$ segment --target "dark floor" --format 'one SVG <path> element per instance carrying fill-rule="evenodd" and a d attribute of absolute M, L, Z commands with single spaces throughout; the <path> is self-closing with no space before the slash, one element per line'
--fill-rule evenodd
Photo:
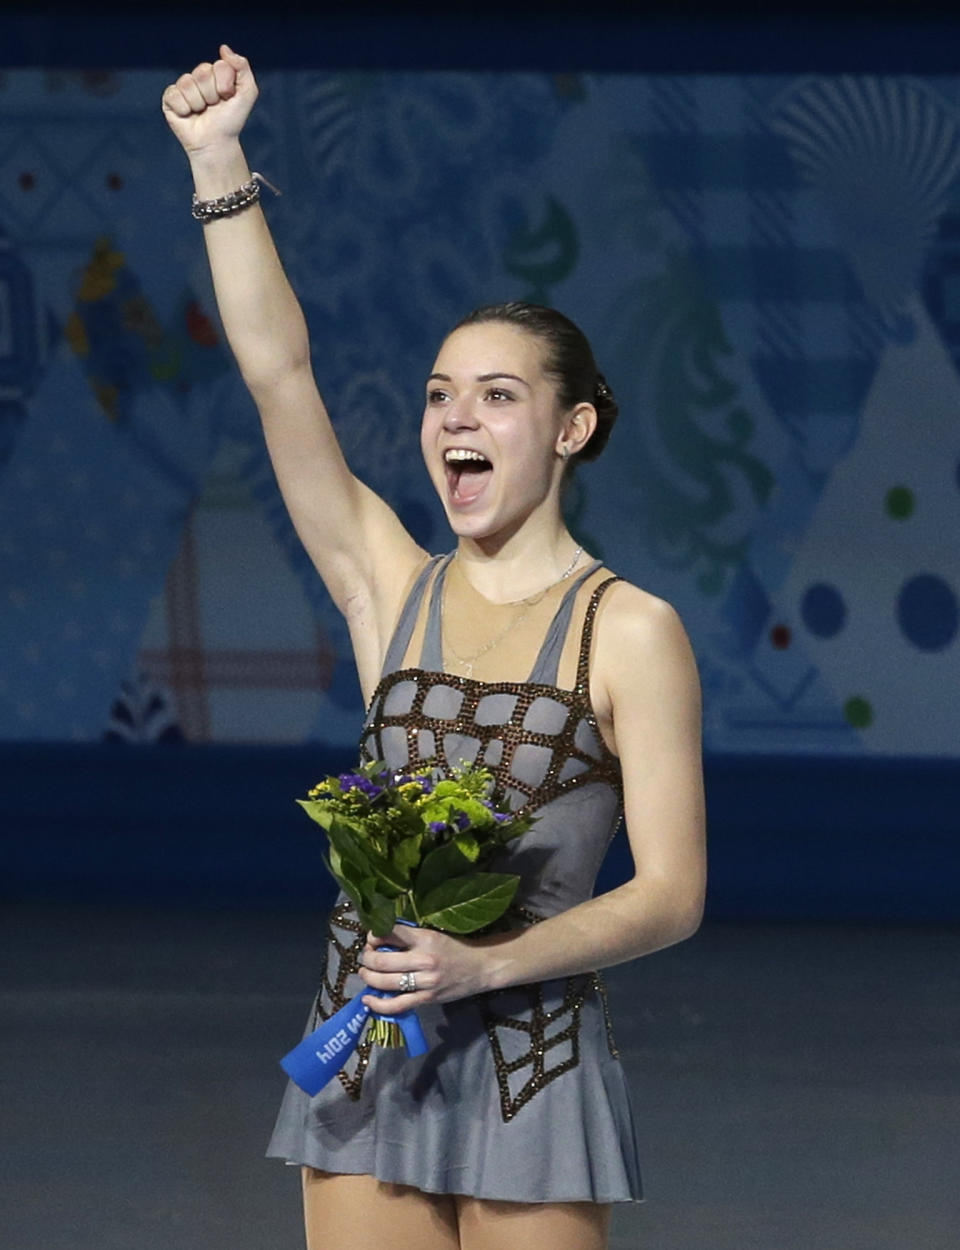
<path fill-rule="evenodd" d="M 609 973 L 612 1006 L 640 1126 L 648 1202 L 616 1210 L 612 1246 L 648 1250 L 954 1250 L 960 1241 L 960 932 L 940 929 L 714 924 L 686 944 Z M 5 909 L 0 930 L 0 1150 L 0 1250 L 301 1250 L 296 1171 L 261 1157 L 283 1081 L 275 1060 L 297 1039 L 316 977 L 318 918 L 300 913 L 136 911 L 16 906 Z"/>

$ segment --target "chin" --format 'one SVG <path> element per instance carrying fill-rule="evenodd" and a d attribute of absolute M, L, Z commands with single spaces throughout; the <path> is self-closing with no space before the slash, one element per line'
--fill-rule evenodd
<path fill-rule="evenodd" d="M 486 514 L 478 512 L 474 514 L 462 512 L 452 508 L 445 502 L 444 509 L 448 524 L 456 537 L 460 538 L 481 539 L 492 536 L 500 527 Z"/>
<path fill-rule="evenodd" d="M 470 540 L 479 544 L 489 544 L 496 549 L 522 528 L 528 517 L 514 514 L 507 517 L 501 516 L 492 517 L 489 513 L 472 515 L 448 511 L 447 512 L 448 523 L 456 538 Z"/>
<path fill-rule="evenodd" d="M 459 538 L 483 539 L 496 533 L 498 528 L 483 517 L 466 515 L 448 509 L 446 513 L 449 526 L 455 535 Z"/>

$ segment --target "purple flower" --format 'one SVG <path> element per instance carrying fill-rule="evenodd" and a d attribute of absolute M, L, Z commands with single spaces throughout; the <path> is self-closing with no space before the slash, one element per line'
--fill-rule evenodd
<path fill-rule="evenodd" d="M 343 791 L 358 791 L 371 800 L 377 798 L 383 791 L 383 787 L 359 773 L 345 773 L 340 775 L 338 779 Z"/>
<path fill-rule="evenodd" d="M 470 828 L 471 822 L 469 818 L 466 814 L 461 812 L 455 818 L 455 824 L 460 831 L 465 831 Z"/>
<path fill-rule="evenodd" d="M 433 821 L 428 824 L 429 831 L 434 834 L 441 834 L 446 830 L 447 826 L 445 822 L 441 821 Z"/>
<path fill-rule="evenodd" d="M 512 813 L 494 812 L 494 818 L 496 822 L 501 823 L 507 822 L 513 819 Z"/>

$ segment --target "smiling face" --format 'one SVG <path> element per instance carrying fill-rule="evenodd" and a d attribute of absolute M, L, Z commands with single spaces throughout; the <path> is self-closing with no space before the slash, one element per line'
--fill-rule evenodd
<path fill-rule="evenodd" d="M 536 512 L 559 515 L 560 463 L 557 453 L 563 426 L 555 385 L 543 369 L 544 349 L 537 337 L 503 322 L 486 322 L 460 327 L 444 341 L 426 385 L 426 401 L 421 432 L 421 444 L 426 466 L 456 535 L 479 540 L 510 536 Z"/>

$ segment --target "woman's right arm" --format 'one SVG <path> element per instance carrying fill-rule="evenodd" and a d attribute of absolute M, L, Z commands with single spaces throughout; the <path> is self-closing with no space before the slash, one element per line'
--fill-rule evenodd
<path fill-rule="evenodd" d="M 312 374 L 308 334 L 302 311 L 284 273 L 259 203 L 206 223 L 203 227 L 221 321 L 242 375 L 259 409 L 275 473 L 295 528 L 335 602 L 349 623 L 365 695 L 371 690 L 405 586 L 425 555 L 386 503 L 353 475 L 344 458 Z M 199 200 L 218 198 L 249 181 L 251 175 L 238 138 L 258 94 L 248 62 L 224 45 L 217 63 L 200 65 L 164 91 L 163 112 L 189 159 Z"/>

